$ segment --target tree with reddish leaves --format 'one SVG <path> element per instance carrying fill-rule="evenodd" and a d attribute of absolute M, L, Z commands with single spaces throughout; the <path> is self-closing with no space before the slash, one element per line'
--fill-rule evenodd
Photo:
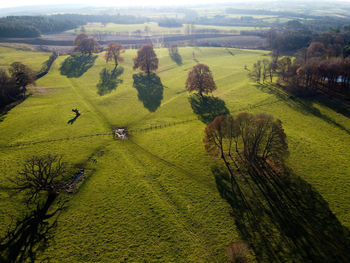
<path fill-rule="evenodd" d="M 276 120 L 270 115 L 264 113 L 255 115 L 248 113 L 241 113 L 234 117 L 229 115 L 216 117 L 205 129 L 205 133 L 204 142 L 207 152 L 214 156 L 220 157 L 233 175 L 233 171 L 231 167 L 233 164 L 237 169 L 241 166 L 249 166 L 255 163 L 269 160 L 277 163 L 283 161 L 288 154 L 288 147 L 285 134 L 280 120 Z"/>
<path fill-rule="evenodd" d="M 100 47 L 98 42 L 93 38 L 89 38 L 86 34 L 82 33 L 77 36 L 74 41 L 74 51 L 77 51 L 82 53 L 92 55 L 90 54 L 94 53 L 98 52 Z"/>
<path fill-rule="evenodd" d="M 319 42 L 312 42 L 307 49 L 307 58 L 309 59 L 314 57 L 323 58 L 326 56 L 326 49 L 323 43 Z"/>
<path fill-rule="evenodd" d="M 145 44 L 138 50 L 136 59 L 135 57 L 134 60 L 134 65 L 133 69 L 139 69 L 145 72 L 149 76 L 151 72 L 157 70 L 158 68 L 158 59 L 155 53 L 152 45 L 146 44 Z"/>
<path fill-rule="evenodd" d="M 83 40 L 88 39 L 88 35 L 84 33 L 79 33 L 81 34 L 78 34 L 74 40 L 73 44 L 75 48 L 79 46 L 81 45 L 79 44 L 81 44 Z"/>
<path fill-rule="evenodd" d="M 212 73 L 207 65 L 203 64 L 196 64 L 188 74 L 188 76 L 185 85 L 186 89 L 190 92 L 197 90 L 201 97 L 203 93 L 207 94 L 216 90 L 216 85 L 213 78 Z"/>
<path fill-rule="evenodd" d="M 124 51 L 121 44 L 119 43 L 114 42 L 110 42 L 107 46 L 105 55 L 105 59 L 107 63 L 110 61 L 114 61 L 115 65 L 114 71 L 117 67 L 119 63 L 123 61 L 123 57 L 121 55 Z"/>

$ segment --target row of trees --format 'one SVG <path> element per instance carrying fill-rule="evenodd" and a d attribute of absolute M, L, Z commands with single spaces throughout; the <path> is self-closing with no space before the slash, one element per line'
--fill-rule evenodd
<path fill-rule="evenodd" d="M 186 88 L 189 92 L 196 91 L 202 96 L 203 94 L 207 94 L 214 91 L 216 89 L 216 85 L 213 79 L 212 73 L 207 65 L 197 63 L 189 73 L 185 84 Z M 159 60 L 158 59 L 152 45 L 145 44 L 138 50 L 137 55 L 134 59 L 134 64 L 133 69 L 139 69 L 145 72 L 149 77 L 152 72 L 158 69 Z M 74 50 L 79 52 L 91 54 L 99 49 L 98 43 L 93 39 L 88 37 L 85 33 L 81 33 L 74 39 Z M 115 65 L 114 71 L 118 68 L 119 63 L 123 61 L 122 53 L 124 53 L 124 49 L 120 43 L 110 42 L 105 49 L 105 59 L 107 63 L 113 61 Z M 173 46 L 168 48 L 170 56 L 179 56 L 178 48 Z"/>
<path fill-rule="evenodd" d="M 52 33 L 59 32 L 67 30 L 72 29 L 83 23 L 83 21 L 73 20 L 66 17 L 56 16 L 8 16 L 0 19 L 0 23 L 1 37 L 37 37 L 44 33 Z"/>
<path fill-rule="evenodd" d="M 205 132 L 204 142 L 206 150 L 213 156 L 221 158 L 233 178 L 241 169 L 249 169 L 249 167 L 256 165 L 261 162 L 272 162 L 277 164 L 282 162 L 288 154 L 288 146 L 286 140 L 286 136 L 282 127 L 281 121 L 268 114 L 259 114 L 241 113 L 236 116 L 225 115 L 216 117 L 214 121 L 207 125 Z"/>
<path fill-rule="evenodd" d="M 19 62 L 13 62 L 8 69 L 9 75 L 6 70 L 0 69 L 0 109 L 7 105 L 21 98 L 25 98 L 27 89 L 27 86 L 31 84 L 35 84 L 35 79 L 36 77 L 34 71 L 27 66 Z"/>
<path fill-rule="evenodd" d="M 36 28 L 32 26 L 23 24 L 11 23 L 0 23 L 0 36 L 3 37 L 20 37 L 24 38 L 29 37 L 36 37 L 40 36 L 40 31 Z"/>
<path fill-rule="evenodd" d="M 339 93 L 346 96 L 350 96 L 350 57 L 348 53 L 350 49 L 342 35 L 338 34 L 324 34 L 319 36 L 306 48 L 298 50 L 294 58 L 286 56 L 279 58 L 279 50 L 273 50 L 271 60 L 267 59 L 260 60 L 255 63 L 249 73 L 250 78 L 257 82 L 264 82 L 268 81 L 272 82 L 274 76 L 278 76 L 278 83 L 287 90 L 295 95 L 302 96 L 311 95 L 320 90 L 327 93 Z"/>
<path fill-rule="evenodd" d="M 164 18 L 166 19 L 162 19 L 158 22 L 158 26 L 163 27 L 169 27 L 171 28 L 182 27 L 183 25 L 179 20 L 171 18 Z"/>
<path fill-rule="evenodd" d="M 84 25 L 90 22 L 112 23 L 127 24 L 141 24 L 149 21 L 149 19 L 138 16 L 138 17 L 130 15 L 90 15 L 68 14 L 54 14 L 56 15 L 42 16 L 11 16 L 0 18 L 0 37 L 37 37 L 44 33 L 46 34 L 60 32 L 76 28 L 79 26 Z"/>

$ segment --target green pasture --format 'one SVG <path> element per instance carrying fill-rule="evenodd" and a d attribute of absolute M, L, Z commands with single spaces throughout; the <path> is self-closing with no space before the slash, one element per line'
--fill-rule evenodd
<path fill-rule="evenodd" d="M 124 53 L 125 61 L 118 66 L 123 68 L 117 78 L 116 87 L 99 96 L 97 87 L 102 69 L 114 69 L 112 64 L 106 64 L 101 53 L 82 73 L 77 70 L 75 77 L 62 75 L 60 67 L 68 56 L 59 56 L 48 75 L 37 81 L 37 87 L 31 87 L 32 96 L 10 111 L 0 123 L 0 182 L 6 184 L 5 177 L 12 177 L 27 157 L 49 153 L 64 155 L 64 159 L 75 166 L 88 168 L 87 177 L 76 194 L 63 194 L 68 200 L 67 208 L 59 218 L 54 241 L 41 258 L 50 257 L 52 262 L 226 262 L 225 251 L 229 243 L 241 240 L 230 205 L 221 198 L 210 169 L 213 162 L 206 154 L 202 142 L 205 125 L 192 110 L 184 84 L 189 70 L 198 62 L 210 65 L 218 88 L 213 95 L 223 101 L 230 112 L 234 114 L 244 111 L 253 112 L 267 112 L 282 120 L 289 144 L 290 154 L 288 165 L 299 176 L 311 185 L 328 203 L 330 208 L 344 226 L 350 227 L 350 200 L 348 196 L 350 189 L 350 120 L 340 110 L 336 111 L 332 105 L 326 106 L 318 101 L 301 101 L 290 98 L 271 85 L 257 85 L 249 81 L 245 64 L 249 68 L 259 59 L 267 55 L 266 51 L 234 49 L 185 47 L 179 49 L 183 64 L 176 64 L 169 56 L 167 49 L 156 49 L 159 65 L 150 94 L 144 93 L 143 87 L 135 85 L 134 80 L 143 76 L 132 70 L 132 61 L 136 54 L 136 50 L 128 50 Z M 5 192 L 0 192 L 0 230 L 3 234 L 11 219 L 24 214 L 27 208 L 18 197 L 13 197 Z M 19 60 L 36 69 L 48 58 L 49 54 L 0 48 L 1 66 Z M 130 132 L 130 139 L 123 141 L 113 140 L 112 129 L 117 127 L 127 127 Z M 66 123 L 74 117 L 72 108 L 78 108 L 82 115 L 72 124 Z M 253 251 L 250 260 L 254 262 Z"/>
<path fill-rule="evenodd" d="M 49 55 L 48 53 L 42 52 L 38 52 L 27 50 L 24 49 L 30 49 L 24 45 L 18 46 L 20 45 L 14 45 L 19 47 L 16 49 L 10 47 L 1 46 L 0 47 L 0 68 L 1 68 L 5 69 L 9 67 L 11 63 L 16 62 L 22 62 L 22 63 L 30 66 L 33 70 L 38 71 L 42 68 L 42 64 L 48 59 Z"/>
<path fill-rule="evenodd" d="M 137 24 L 119 24 L 109 23 L 105 25 L 101 23 L 90 23 L 84 26 L 86 32 L 91 34 L 96 33 L 104 33 L 108 34 L 123 33 L 135 34 L 134 31 L 139 31 L 143 34 L 184 34 L 186 29 L 186 25 L 181 26 L 183 27 L 174 28 L 160 27 L 156 22 L 149 22 L 151 23 Z M 222 26 L 200 25 L 195 25 L 195 29 L 215 29 L 225 33 L 235 33 L 239 34 L 239 31 L 246 30 L 250 30 L 248 31 L 254 30 L 267 29 L 263 27 L 251 27 L 229 26 Z M 70 32 L 79 31 L 80 28 L 73 30 L 68 31 Z M 144 32 L 146 27 L 148 27 L 148 33 Z"/>

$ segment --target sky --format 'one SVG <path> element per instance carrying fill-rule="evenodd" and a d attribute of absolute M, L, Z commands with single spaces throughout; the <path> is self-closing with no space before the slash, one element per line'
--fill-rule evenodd
<path fill-rule="evenodd" d="M 212 0 L 131 0 L 127 1 L 115 0 L 0 0 L 0 8 L 4 8 L 20 6 L 44 5 L 67 4 L 82 4 L 86 5 L 109 6 L 134 6 L 157 5 L 183 5 L 192 4 L 190 5 L 200 4 L 220 2 L 220 3 L 241 2 L 260 2 L 264 0 L 218 0 L 220 1 Z"/>
<path fill-rule="evenodd" d="M 215 4 L 217 2 L 224 3 L 245 2 L 243 3 L 255 2 L 272 1 L 270 0 L 130 0 L 126 1 L 118 0 L 0 0 L 0 8 L 4 8 L 22 6 L 45 5 L 45 6 L 50 5 L 73 4 L 93 5 L 100 6 L 131 6 L 160 5 L 190 5 L 211 3 Z M 320 1 L 332 2 L 332 0 L 327 1 L 325 0 L 317 0 Z M 350 0 L 339 0 L 345 2 L 350 2 Z M 310 2 L 314 0 L 312 0 L 305 0 Z"/>

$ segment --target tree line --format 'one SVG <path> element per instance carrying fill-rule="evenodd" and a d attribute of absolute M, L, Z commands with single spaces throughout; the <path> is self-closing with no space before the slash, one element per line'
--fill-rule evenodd
<path fill-rule="evenodd" d="M 249 73 L 250 78 L 257 82 L 263 83 L 267 81 L 272 82 L 274 77 L 278 77 L 278 84 L 294 95 L 303 96 L 311 95 L 318 91 L 330 94 L 338 93 L 345 96 L 350 96 L 350 36 L 349 32 L 343 32 L 339 33 L 326 33 L 319 35 L 313 37 L 312 41 L 308 44 L 306 48 L 299 48 L 293 57 L 285 56 L 281 56 L 280 53 L 283 49 L 279 48 L 283 42 L 274 47 L 271 54 L 271 59 L 265 59 L 257 61 L 253 66 Z"/>
<path fill-rule="evenodd" d="M 25 38 L 30 37 L 36 37 L 40 36 L 40 31 L 36 28 L 30 25 L 20 24 L 22 23 L 0 23 L 0 36 L 3 37 L 21 37 Z"/>
<path fill-rule="evenodd" d="M 163 18 L 165 19 L 161 19 L 158 23 L 158 26 L 163 27 L 172 27 L 170 28 L 182 27 L 183 25 L 179 20 L 171 18 Z"/>
<path fill-rule="evenodd" d="M 143 17 L 138 17 L 130 15 L 90 15 L 68 14 L 56 14 L 58 15 L 40 16 L 8 16 L 0 19 L 0 37 L 37 37 L 43 34 L 55 33 L 73 29 L 90 22 L 112 23 L 125 24 L 135 24 L 148 22 L 148 19 Z"/>

